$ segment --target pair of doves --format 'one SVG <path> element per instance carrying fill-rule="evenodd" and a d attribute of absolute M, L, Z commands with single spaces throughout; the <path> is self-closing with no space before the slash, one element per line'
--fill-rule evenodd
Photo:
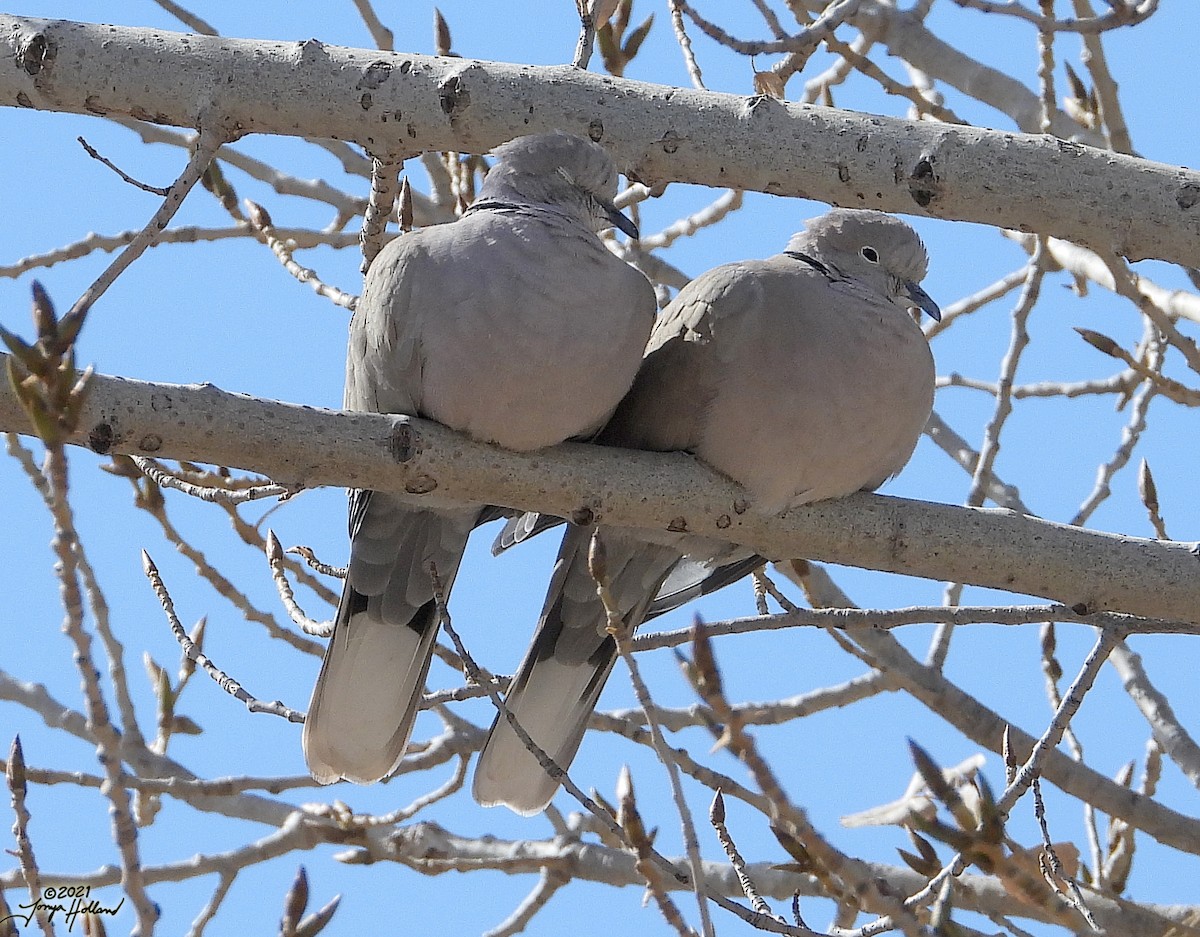
<path fill-rule="evenodd" d="M 928 266 L 924 246 L 909 225 L 882 212 L 836 209 L 811 221 L 776 257 L 725 264 L 691 281 L 656 318 L 655 293 L 643 275 L 608 252 L 596 232 L 612 226 L 636 238 L 636 227 L 613 207 L 618 172 L 604 148 L 559 131 L 523 137 L 498 147 L 478 198 L 457 221 L 397 237 L 375 258 L 350 325 L 344 405 L 349 410 L 417 415 L 510 450 L 530 451 L 579 437 L 626 448 L 687 451 L 747 488 L 753 509 L 768 513 L 878 487 L 906 464 L 931 411 L 935 371 L 928 344 L 909 308 L 941 316 L 919 284 Z M 448 594 L 472 529 L 496 514 L 489 506 L 424 498 L 421 507 L 389 492 L 356 490 L 350 493 L 351 561 L 302 737 L 307 764 L 316 780 L 370 783 L 390 775 L 403 757 L 426 681 L 439 621 L 429 566 L 433 563 Z M 534 742 L 563 770 L 569 768 L 617 653 L 587 559 L 592 535 L 602 537 L 611 599 L 629 628 L 698 592 L 698 571 L 724 570 L 726 582 L 762 562 L 745 549 L 688 534 L 568 525 L 533 642 L 507 693 L 506 706 Z M 544 809 L 558 786 L 501 715 L 494 722 L 476 768 L 472 793 L 482 805 L 504 804 L 526 816 Z M 501 540 L 514 543 L 539 526 L 527 517 L 510 521 Z"/>

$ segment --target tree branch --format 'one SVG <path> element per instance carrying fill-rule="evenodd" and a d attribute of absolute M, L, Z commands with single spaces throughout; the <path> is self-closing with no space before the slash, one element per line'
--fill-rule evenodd
<path fill-rule="evenodd" d="M 0 104 L 135 119 L 195 128 L 206 108 L 240 131 L 354 140 L 372 152 L 445 150 L 478 153 L 515 136 L 557 127 L 603 140 L 637 177 L 649 182 L 677 181 L 819 199 L 836 204 L 964 220 L 1058 236 L 1103 252 L 1114 250 L 1133 260 L 1152 257 L 1200 267 L 1200 173 L 1048 137 L 895 119 L 753 97 L 696 91 L 596 75 L 566 66 L 542 67 L 329 46 L 312 39 L 302 43 L 195 36 L 148 29 L 84 24 L 0 14 Z"/>
<path fill-rule="evenodd" d="M 941 580 L 953 580 L 1053 599 L 1081 613 L 1108 611 L 1195 622 L 1200 608 L 1200 545 L 1127 537 L 1063 525 L 1002 510 L 985 510 L 864 494 L 794 510 L 781 517 L 765 516 L 749 507 L 744 490 L 684 454 L 609 450 L 575 443 L 531 454 L 513 453 L 473 442 L 437 424 L 401 416 L 335 412 L 228 393 L 210 385 L 170 385 L 95 375 L 72 442 L 103 454 L 122 453 L 207 462 L 260 472 L 287 486 L 336 485 L 408 492 L 417 504 L 445 499 L 484 502 L 607 524 L 691 533 L 744 544 L 769 557 L 801 557 Z M 0 430 L 29 432 L 28 423 L 10 387 L 0 388 Z"/>

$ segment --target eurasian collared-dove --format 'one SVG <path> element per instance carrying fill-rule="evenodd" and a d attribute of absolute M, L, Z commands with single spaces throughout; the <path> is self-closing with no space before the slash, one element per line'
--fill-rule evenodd
<path fill-rule="evenodd" d="M 755 510 L 769 513 L 878 486 L 901 470 L 911 454 L 931 410 L 935 371 L 929 347 L 909 309 L 914 306 L 940 319 L 938 308 L 920 286 L 928 261 L 918 235 L 901 220 L 878 212 L 836 209 L 814 220 L 774 258 L 723 265 L 690 282 L 659 317 L 634 385 L 597 441 L 608 445 L 655 450 L 687 450 L 747 488 Z M 534 640 L 508 691 L 506 706 L 533 740 L 563 769 L 569 766 L 617 654 L 587 561 L 593 527 L 570 526 L 565 534 Z M 657 592 L 685 553 L 693 565 L 743 564 L 741 573 L 755 565 L 747 550 L 686 535 L 600 527 L 608 584 L 620 615 L 634 628 L 643 620 Z M 480 757 L 472 791 L 481 805 L 505 804 L 523 815 L 543 810 L 558 786 L 501 715 L 497 717 Z"/>
<path fill-rule="evenodd" d="M 609 252 L 595 233 L 612 225 L 636 237 L 634 225 L 613 207 L 617 173 L 607 153 L 594 143 L 560 132 L 520 138 L 498 147 L 478 198 L 458 221 L 401 236 L 384 247 L 371 266 L 350 327 L 344 403 L 345 409 L 424 416 L 483 441 L 515 450 L 532 450 L 593 433 L 604 425 L 635 376 L 657 307 L 649 281 Z M 323 784 L 343 778 L 366 784 L 389 775 L 402 758 L 422 693 L 438 627 L 429 563 L 434 563 L 445 590 L 450 590 L 468 538 L 484 507 L 423 497 L 421 507 L 387 492 L 351 491 L 350 503 L 351 554 L 346 582 L 304 727 L 303 746 L 310 773 Z"/>

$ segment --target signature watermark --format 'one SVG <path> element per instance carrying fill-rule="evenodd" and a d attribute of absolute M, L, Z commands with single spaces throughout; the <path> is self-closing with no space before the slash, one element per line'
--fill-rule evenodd
<path fill-rule="evenodd" d="M 23 921 L 25 925 L 30 925 L 39 914 L 43 914 L 51 924 L 59 913 L 69 932 L 80 915 L 115 915 L 124 904 L 124 897 L 113 907 L 103 906 L 98 900 L 91 897 L 91 885 L 70 886 L 46 887 L 38 898 L 31 902 L 16 905 L 24 913 L 14 913 L 0 919 L 0 926 L 10 920 Z"/>

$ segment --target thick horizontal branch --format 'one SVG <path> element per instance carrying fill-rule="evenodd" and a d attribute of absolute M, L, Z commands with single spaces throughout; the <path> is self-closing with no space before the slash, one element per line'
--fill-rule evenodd
<path fill-rule="evenodd" d="M 413 823 L 397 831 L 390 827 L 377 827 L 365 833 L 339 826 L 330 819 L 294 811 L 271 834 L 224 853 L 201 855 L 144 869 L 147 883 L 180 882 L 330 843 L 350 846 L 337 857 L 351 864 L 381 861 L 396 861 L 429 875 L 490 869 L 513 875 L 537 873 L 546 868 L 561 869 L 570 880 L 593 881 L 616 887 L 643 887 L 645 882 L 630 852 L 596 843 L 463 837 L 430 822 Z M 1174 933 L 1187 937 L 1197 933 L 1190 925 L 1198 906 L 1137 903 L 1089 893 L 1087 902 L 1106 932 L 1129 937 L 1158 937 L 1174 924 Z M 956 878 L 955 907 L 980 913 L 1012 915 L 1031 920 L 1054 922 L 1053 914 L 1032 904 L 1017 904 L 997 878 L 968 872 Z M 826 897 L 824 887 L 815 877 L 781 869 L 777 864 L 762 862 L 749 865 L 748 872 L 762 896 L 785 902 L 796 893 L 808 897 Z M 895 894 L 909 894 L 919 891 L 925 880 L 910 868 L 855 861 L 855 872 L 887 883 Z M 705 884 L 712 893 L 741 898 L 745 894 L 731 866 L 725 862 L 705 861 L 702 865 Z M 92 872 L 55 872 L 45 878 L 66 886 L 112 887 L 120 882 L 120 869 L 107 866 Z M 20 869 L 0 874 L 0 887 L 9 889 L 27 886 Z M 665 876 L 664 887 L 674 890 L 684 888 L 673 876 Z M 673 858 L 671 863 L 686 875 L 689 866 L 683 858 Z"/>
<path fill-rule="evenodd" d="M 410 825 L 397 834 L 374 839 L 364 851 L 343 853 L 348 862 L 395 860 L 429 875 L 489 868 L 511 874 L 526 874 L 557 866 L 566 867 L 572 877 L 620 887 L 641 886 L 645 883 L 631 852 L 593 843 L 564 843 L 560 841 L 511 841 L 490 837 L 483 839 L 461 836 L 428 821 Z M 1088 892 L 1088 904 L 1106 933 L 1133 937 L 1150 937 L 1167 932 L 1173 922 L 1182 937 L 1193 937 L 1198 931 L 1188 925 L 1196 911 L 1196 905 L 1154 905 L 1116 900 Z M 955 877 L 955 908 L 1053 922 L 1053 912 L 1034 903 L 1019 903 L 996 877 L 968 873 Z M 749 863 L 747 872 L 761 896 L 785 902 L 794 895 L 827 897 L 827 890 L 817 878 L 780 868 L 777 863 Z M 885 882 L 892 894 L 909 895 L 917 892 L 928 881 L 909 868 L 850 860 L 851 874 L 860 880 Z M 744 894 L 734 869 L 728 862 L 702 862 L 705 884 L 714 893 L 740 897 Z M 691 887 L 668 875 L 663 878 L 664 887 L 673 891 Z M 671 864 L 687 875 L 687 861 L 676 857 Z"/>
<path fill-rule="evenodd" d="M 471 441 L 434 423 L 398 416 L 330 411 L 230 394 L 211 385 L 167 385 L 96 375 L 73 442 L 101 453 L 126 453 L 213 463 L 255 471 L 287 485 L 336 485 L 408 492 L 417 504 L 448 500 L 475 501 L 624 526 L 688 532 L 744 544 L 771 558 L 799 557 L 1003 589 L 1051 599 L 1080 611 L 1117 611 L 1160 619 L 1200 620 L 1200 545 L 1120 536 L 1058 524 L 1001 510 L 975 509 L 864 494 L 794 510 L 779 518 L 747 509 L 744 490 L 684 454 L 625 451 L 573 443 L 531 454 L 512 453 Z M 26 432 L 29 426 L 10 388 L 0 388 L 0 430 Z"/>
<path fill-rule="evenodd" d="M 226 39 L 127 27 L 103 26 L 0 14 L 0 104 L 85 114 L 130 117 L 189 128 L 213 120 L 237 131 L 353 140 L 375 153 L 413 154 L 438 150 L 481 152 L 516 135 L 558 127 L 603 141 L 635 175 L 649 182 L 679 181 L 813 198 L 832 203 L 970 221 L 1054 235 L 1103 251 L 1115 250 L 1133 260 L 1154 257 L 1200 267 L 1200 173 L 1047 137 L 896 119 L 748 96 L 705 92 L 612 78 L 570 68 L 516 65 L 282 41 Z"/>

